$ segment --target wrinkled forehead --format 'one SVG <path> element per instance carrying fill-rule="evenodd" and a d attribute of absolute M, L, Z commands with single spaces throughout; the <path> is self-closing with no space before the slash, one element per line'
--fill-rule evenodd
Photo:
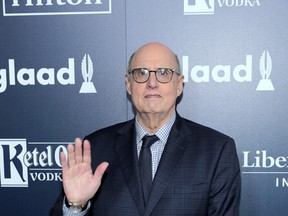
<path fill-rule="evenodd" d="M 168 48 L 167 47 L 160 44 L 149 44 L 147 45 L 142 47 L 137 50 L 134 54 L 131 60 L 131 68 L 135 68 L 144 67 L 149 69 L 153 69 L 161 67 L 173 68 L 177 67 L 176 57 L 174 53 Z"/>

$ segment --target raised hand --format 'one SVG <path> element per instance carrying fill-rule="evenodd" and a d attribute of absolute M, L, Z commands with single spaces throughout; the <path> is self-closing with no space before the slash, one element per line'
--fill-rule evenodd
<path fill-rule="evenodd" d="M 102 177 L 104 173 L 108 166 L 108 163 L 106 162 L 101 163 L 95 170 L 94 175 L 91 166 L 91 151 L 90 142 L 87 140 L 85 140 L 82 148 L 82 140 L 79 138 L 75 138 L 75 148 L 73 144 L 69 144 L 67 148 L 68 150 L 68 159 L 63 152 L 60 155 L 62 167 L 62 179 L 64 190 L 69 203 L 75 203 L 80 204 L 83 206 L 92 198 L 97 191 L 100 186 Z"/>

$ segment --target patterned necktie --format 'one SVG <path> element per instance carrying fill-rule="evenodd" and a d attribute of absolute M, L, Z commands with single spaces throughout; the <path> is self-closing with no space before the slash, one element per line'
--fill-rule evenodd
<path fill-rule="evenodd" d="M 159 138 L 155 135 L 145 135 L 142 140 L 143 141 L 139 158 L 139 166 L 142 184 L 142 189 L 144 197 L 145 205 L 146 207 L 147 202 L 150 192 L 152 184 L 152 158 L 150 148 Z"/>

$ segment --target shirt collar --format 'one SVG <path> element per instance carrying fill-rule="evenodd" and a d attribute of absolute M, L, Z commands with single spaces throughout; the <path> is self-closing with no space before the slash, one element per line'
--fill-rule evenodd
<path fill-rule="evenodd" d="M 170 132 L 173 125 L 175 121 L 176 117 L 176 112 L 174 112 L 171 117 L 166 124 L 161 127 L 155 134 L 159 139 L 161 141 L 164 143 L 166 143 Z M 145 135 L 153 135 L 148 133 L 140 124 L 136 116 L 135 120 L 136 134 L 136 142 L 139 143 Z"/>

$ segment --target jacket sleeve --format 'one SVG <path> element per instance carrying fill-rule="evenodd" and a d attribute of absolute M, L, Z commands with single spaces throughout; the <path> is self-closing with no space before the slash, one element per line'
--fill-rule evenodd
<path fill-rule="evenodd" d="M 50 209 L 49 216 L 63 216 L 63 210 L 62 210 L 64 199 L 64 193 L 63 188 L 59 195 L 53 207 Z"/>
<path fill-rule="evenodd" d="M 209 193 L 209 215 L 212 216 L 239 216 L 239 208 L 241 188 L 241 183 L 240 168 L 234 140 L 232 138 L 228 138 L 227 142 L 223 144 L 222 150 L 219 155 L 218 160 Z"/>

